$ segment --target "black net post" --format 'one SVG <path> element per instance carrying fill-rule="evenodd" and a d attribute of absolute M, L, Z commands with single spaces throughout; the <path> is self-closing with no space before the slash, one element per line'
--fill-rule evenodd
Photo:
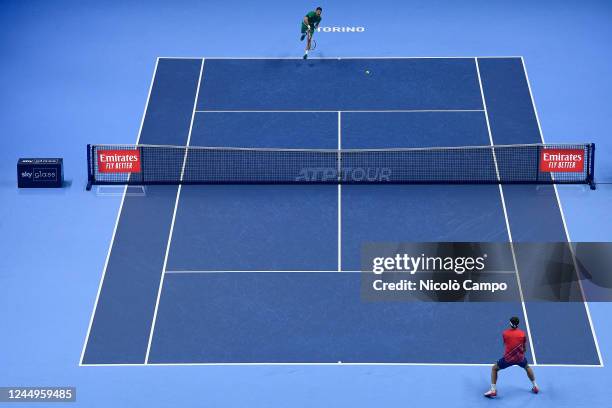
<path fill-rule="evenodd" d="M 87 162 L 88 180 L 86 188 L 87 191 L 90 191 L 95 180 L 94 178 L 92 162 L 92 147 L 89 143 L 87 146 Z"/>
<path fill-rule="evenodd" d="M 587 181 L 591 189 L 594 190 L 596 189 L 596 186 L 594 178 L 594 173 L 595 151 L 595 145 L 596 144 L 592 143 L 588 146 L 590 147 L 589 162 L 589 166 L 588 170 Z"/>

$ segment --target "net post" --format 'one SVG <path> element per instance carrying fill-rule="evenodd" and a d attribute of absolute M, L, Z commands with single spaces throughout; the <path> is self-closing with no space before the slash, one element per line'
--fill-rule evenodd
<path fill-rule="evenodd" d="M 90 144 L 87 144 L 87 164 L 88 180 L 86 188 L 87 191 L 90 191 L 92 187 L 93 183 L 93 172 L 91 160 L 91 150 L 92 148 Z"/>
<path fill-rule="evenodd" d="M 595 151 L 595 145 L 596 144 L 592 143 L 589 145 L 590 153 L 590 157 L 589 168 L 588 172 L 587 181 L 591 189 L 591 190 L 595 190 L 596 186 L 594 178 L 594 173 Z"/>

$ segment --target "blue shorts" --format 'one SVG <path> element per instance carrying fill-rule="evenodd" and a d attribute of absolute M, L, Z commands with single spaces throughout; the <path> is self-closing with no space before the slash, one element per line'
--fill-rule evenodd
<path fill-rule="evenodd" d="M 525 357 L 522 361 L 516 362 L 509 362 L 505 360 L 506 359 L 502 357 L 502 358 L 498 360 L 496 364 L 500 370 L 502 370 L 512 366 L 516 365 L 522 368 L 526 368 L 528 364 L 527 360 Z"/>

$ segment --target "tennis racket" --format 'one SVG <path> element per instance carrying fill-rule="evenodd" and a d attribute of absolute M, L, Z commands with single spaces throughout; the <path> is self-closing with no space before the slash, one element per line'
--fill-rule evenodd
<path fill-rule="evenodd" d="M 307 34 L 307 38 L 308 42 L 310 45 L 308 49 L 310 51 L 315 50 L 317 45 L 317 44 L 312 35 L 312 31 L 308 29 Z"/>

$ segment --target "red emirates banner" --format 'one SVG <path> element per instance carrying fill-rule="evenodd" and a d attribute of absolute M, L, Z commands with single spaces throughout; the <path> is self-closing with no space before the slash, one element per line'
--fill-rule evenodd
<path fill-rule="evenodd" d="M 101 150 L 97 152 L 98 171 L 101 173 L 137 173 L 141 172 L 141 158 L 139 150 Z"/>
<path fill-rule="evenodd" d="M 581 149 L 549 149 L 543 148 L 540 153 L 540 172 L 583 172 L 584 170 L 585 151 Z"/>

